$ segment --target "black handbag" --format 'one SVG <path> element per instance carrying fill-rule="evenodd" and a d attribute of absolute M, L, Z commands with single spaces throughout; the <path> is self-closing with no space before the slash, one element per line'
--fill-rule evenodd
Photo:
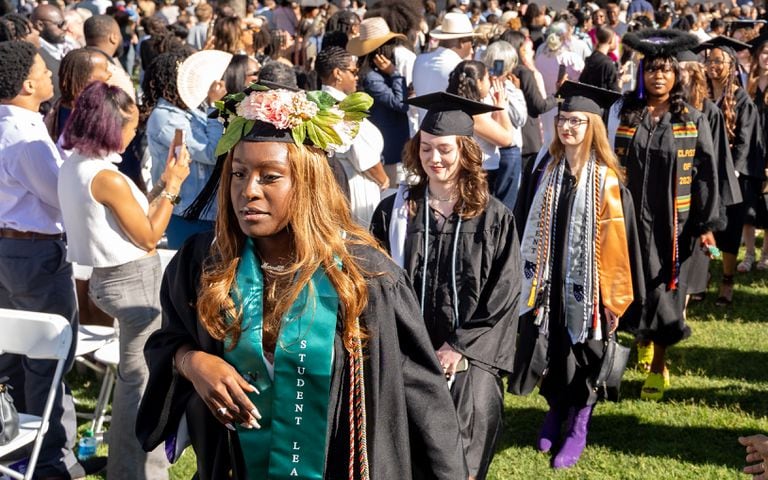
<path fill-rule="evenodd" d="M 618 402 L 620 399 L 620 384 L 629 358 L 630 348 L 623 346 L 616 341 L 615 333 L 610 335 L 606 343 L 601 368 L 595 383 L 595 388 L 600 398 L 611 401 Z"/>
<path fill-rule="evenodd" d="M 0 381 L 0 446 L 6 445 L 12 441 L 19 433 L 19 416 L 9 391 L 12 387 L 6 383 L 9 377 L 3 377 Z"/>

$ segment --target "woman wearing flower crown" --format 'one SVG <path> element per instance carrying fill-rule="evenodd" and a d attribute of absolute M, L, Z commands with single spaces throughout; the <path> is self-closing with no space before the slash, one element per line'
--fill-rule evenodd
<path fill-rule="evenodd" d="M 717 167 L 710 128 L 705 116 L 684 101 L 679 63 L 675 57 L 677 52 L 695 47 L 698 43 L 696 36 L 672 30 L 645 30 L 626 34 L 623 44 L 645 55 L 638 68 L 637 89 L 626 94 L 611 110 L 609 121 L 609 136 L 621 165 L 626 169 L 627 185 L 633 197 L 642 252 L 646 300 L 643 314 L 638 325 L 630 325 L 637 335 L 639 361 L 651 367 L 641 391 L 641 399 L 660 400 L 669 384 L 669 373 L 665 364 L 666 349 L 689 336 L 691 332 L 684 319 L 688 275 L 694 248 L 704 249 L 707 255 L 718 254 L 713 233 L 719 218 L 719 201 Z"/>
<path fill-rule="evenodd" d="M 621 170 L 608 142 L 602 114 L 620 95 L 614 92 L 579 83 L 565 82 L 558 93 L 565 98 L 556 117 L 557 136 L 523 183 L 515 210 L 516 217 L 523 227 L 521 244 L 523 276 L 520 336 L 514 371 L 510 378 L 510 392 L 528 395 L 538 383 L 549 406 L 536 446 L 542 452 L 558 449 L 552 460 L 553 469 L 568 468 L 576 464 L 586 446 L 589 422 L 601 392 L 601 366 L 616 357 L 606 358 L 620 320 L 625 321 L 639 312 L 643 296 L 642 269 L 633 207 Z M 564 421 L 567 429 L 564 441 L 559 441 Z"/>
<path fill-rule="evenodd" d="M 442 373 L 419 315 L 417 302 L 406 276 L 379 250 L 373 238 L 352 220 L 347 204 L 330 171 L 324 151 L 346 149 L 372 100 L 364 94 L 352 94 L 338 104 L 325 92 L 245 91 L 221 105 L 230 120 L 217 150 L 228 154 L 221 173 L 215 234 L 199 234 L 185 245 L 168 267 L 161 294 L 164 313 L 163 327 L 147 343 L 146 353 L 151 373 L 136 429 L 146 449 L 173 437 L 185 413 L 196 454 L 200 478 L 280 479 L 285 478 L 325 479 L 466 478 L 457 422 Z"/>
<path fill-rule="evenodd" d="M 427 109 L 418 133 L 406 146 L 404 157 L 405 168 L 419 180 L 413 185 L 400 187 L 397 194 L 382 201 L 374 214 L 371 227 L 374 234 L 389 251 L 396 262 L 404 268 L 415 287 L 432 347 L 440 361 L 449 384 L 459 422 L 470 479 L 485 479 L 501 432 L 503 409 L 503 392 L 500 376 L 512 369 L 516 341 L 520 276 L 519 245 L 512 214 L 500 201 L 490 196 L 479 145 L 473 138 L 474 126 L 473 116 L 501 109 L 448 93 L 438 92 L 408 99 L 412 105 Z"/>

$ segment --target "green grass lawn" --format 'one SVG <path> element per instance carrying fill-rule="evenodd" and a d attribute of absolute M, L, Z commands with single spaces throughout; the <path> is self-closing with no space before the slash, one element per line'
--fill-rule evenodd
<path fill-rule="evenodd" d="M 560 479 L 747 479 L 741 472 L 745 451 L 737 442 L 737 436 L 768 431 L 768 350 L 766 326 L 768 311 L 768 273 L 756 272 L 737 276 L 734 304 L 726 309 L 714 306 L 719 276 L 719 262 L 714 262 L 712 284 L 705 301 L 690 306 L 688 314 L 693 336 L 667 352 L 673 382 L 662 403 L 651 403 L 638 400 L 645 373 L 634 369 L 635 358 L 631 359 L 622 386 L 622 401 L 618 403 L 602 403 L 597 406 L 591 424 L 588 446 L 578 465 L 568 471 L 554 472 L 550 467 L 550 456 L 537 452 L 534 445 L 546 408 L 544 399 L 536 394 L 525 397 L 506 396 L 505 429 L 488 478 L 497 480 L 513 478 Z M 83 405 L 80 409 L 92 411 L 99 385 L 96 376 L 73 374 L 69 377 L 75 393 Z M 173 479 L 189 479 L 195 471 L 193 455 L 189 450 L 171 470 Z M 622 335 L 621 342 L 628 345 L 632 339 Z"/>

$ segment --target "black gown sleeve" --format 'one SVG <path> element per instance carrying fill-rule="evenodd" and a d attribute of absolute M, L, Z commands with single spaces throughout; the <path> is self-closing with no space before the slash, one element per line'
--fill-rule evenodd
<path fill-rule="evenodd" d="M 734 205 L 742 202 L 743 200 L 730 149 L 725 124 L 725 120 L 722 111 L 712 102 L 708 99 L 705 99 L 703 109 L 709 123 L 712 135 L 713 146 L 713 150 L 718 161 L 718 175 L 720 191 L 720 200 L 723 207 Z M 719 225 L 719 229 L 725 229 L 724 219 L 720 219 L 723 224 Z"/>
<path fill-rule="evenodd" d="M 622 184 L 620 188 L 627 239 L 632 281 L 634 300 L 620 320 L 620 326 L 621 330 L 635 331 L 638 327 L 645 303 L 645 284 L 643 268 L 642 248 L 640 246 L 639 236 L 632 196 L 628 189 Z"/>
<path fill-rule="evenodd" d="M 519 313 L 518 303 L 520 298 L 521 274 L 520 246 L 513 216 L 504 206 L 495 242 L 495 248 L 489 275 L 485 281 L 475 309 L 470 317 L 464 319 L 448 342 L 454 349 L 470 358 L 493 366 L 507 372 L 511 372 L 514 360 Z M 483 261 L 478 255 L 477 262 Z"/>
<path fill-rule="evenodd" d="M 520 80 L 520 87 L 523 92 L 527 107 L 528 115 L 535 118 L 557 106 L 557 100 L 551 95 L 546 97 L 542 96 L 539 90 L 533 73 L 529 70 L 525 68 L 518 68 L 516 72 Z"/>
<path fill-rule="evenodd" d="M 533 199 L 541 177 L 542 173 L 548 162 L 549 154 L 537 165 L 534 165 L 535 161 L 531 161 L 522 174 L 522 178 L 517 201 L 515 205 L 514 214 L 518 236 L 518 240 L 521 241 Z"/>
<path fill-rule="evenodd" d="M 372 234 L 378 241 L 380 245 L 385 251 L 390 252 L 389 237 L 389 227 L 395 199 L 396 195 L 392 195 L 382 200 L 376 208 L 372 217 L 370 228 Z"/>
<path fill-rule="evenodd" d="M 743 89 L 738 89 L 736 95 L 736 104 L 735 113 L 737 117 L 734 137 L 731 142 L 731 149 L 733 161 L 736 171 L 742 174 L 752 176 L 758 178 L 762 178 L 762 172 L 758 172 L 752 171 L 750 159 L 754 128 L 757 123 L 758 114 L 757 109 L 752 101 Z"/>
<path fill-rule="evenodd" d="M 717 161 L 712 141 L 712 135 L 709 124 L 704 115 L 698 112 L 695 121 L 698 133 L 693 169 L 693 183 L 691 191 L 692 197 L 690 225 L 694 228 L 690 233 L 693 238 L 707 232 L 715 231 L 719 222 L 719 205 L 718 170 Z"/>

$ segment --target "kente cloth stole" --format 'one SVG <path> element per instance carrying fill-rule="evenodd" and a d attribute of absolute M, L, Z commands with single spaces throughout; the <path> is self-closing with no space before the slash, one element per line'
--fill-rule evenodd
<path fill-rule="evenodd" d="M 678 289 L 680 268 L 679 247 L 680 235 L 690 212 L 692 180 L 692 166 L 695 155 L 698 132 L 695 122 L 687 121 L 685 122 L 671 123 L 673 136 L 675 140 L 676 155 L 675 174 L 673 189 L 674 208 L 671 213 L 672 223 L 672 267 L 667 288 L 672 291 Z M 621 164 L 625 166 L 629 150 L 637 130 L 637 126 L 620 124 L 615 134 L 615 150 Z"/>
<path fill-rule="evenodd" d="M 327 421 L 332 369 L 332 360 L 337 321 L 338 295 L 322 267 L 318 268 L 282 320 L 274 357 L 274 379 L 270 375 L 262 350 L 263 276 L 252 241 L 248 239 L 241 257 L 231 295 L 237 310 L 242 310 L 242 335 L 233 350 L 228 343 L 224 358 L 236 368 L 245 379 L 259 389 L 260 394 L 248 393 L 250 399 L 262 414 L 261 429 L 245 429 L 238 425 L 238 433 L 249 479 L 322 479 L 325 467 Z"/>
<path fill-rule="evenodd" d="M 621 317 L 633 300 L 628 248 L 618 179 L 613 171 L 604 166 L 598 166 L 592 157 L 580 175 L 573 204 L 569 213 L 563 307 L 567 329 L 573 343 L 581 343 L 589 339 L 603 339 L 599 308 L 601 303 Z M 535 195 L 521 245 L 523 261 L 523 292 L 528 294 L 528 303 L 521 308 L 521 314 L 536 308 L 536 323 L 542 332 L 548 325 L 552 257 L 561 253 L 553 251 L 557 225 L 557 208 L 555 195 L 560 196 L 558 184 L 562 182 L 564 159 L 554 168 L 548 168 L 548 172 Z"/>

